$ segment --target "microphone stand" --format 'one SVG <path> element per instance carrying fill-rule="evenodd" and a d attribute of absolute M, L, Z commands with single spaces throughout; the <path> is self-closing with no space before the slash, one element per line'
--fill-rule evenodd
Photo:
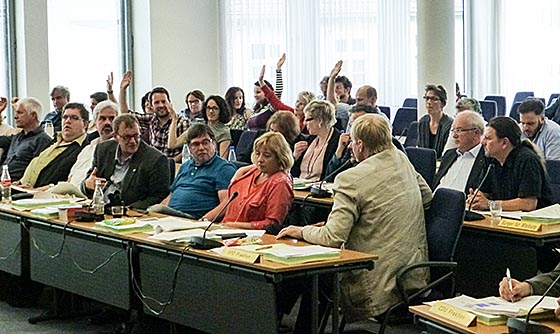
<path fill-rule="evenodd" d="M 488 176 L 490 171 L 494 168 L 494 164 L 490 164 L 488 167 L 486 172 L 482 180 L 477 188 L 473 194 L 473 197 L 469 205 L 468 209 L 465 213 L 464 217 L 464 221 L 470 221 L 483 220 L 484 216 L 481 214 L 474 212 L 471 210 L 473 203 L 473 201 L 476 196 L 480 190 L 481 187 L 485 181 Z"/>
<path fill-rule="evenodd" d="M 191 238 L 190 243 L 192 248 L 197 249 L 206 250 L 223 246 L 221 242 L 214 240 L 206 238 L 206 234 L 209 229 L 221 215 L 226 209 L 233 200 L 238 196 L 238 192 L 234 192 L 223 207 L 209 224 L 205 230 L 202 237 L 195 236 Z"/>
<path fill-rule="evenodd" d="M 331 194 L 326 190 L 322 190 L 322 186 L 326 181 L 329 178 L 337 173 L 351 163 L 351 159 L 349 159 L 331 173 L 324 177 L 322 181 L 320 182 L 318 187 L 312 186 L 310 190 L 310 195 L 315 198 L 326 198 L 331 196 Z"/>

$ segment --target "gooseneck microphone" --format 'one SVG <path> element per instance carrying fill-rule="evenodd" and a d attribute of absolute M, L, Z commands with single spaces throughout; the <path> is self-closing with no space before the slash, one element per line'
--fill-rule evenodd
<path fill-rule="evenodd" d="M 340 166 L 321 180 L 318 187 L 316 186 L 312 186 L 310 190 L 310 195 L 315 198 L 326 198 L 331 196 L 330 192 L 326 190 L 322 189 L 322 185 L 326 182 L 326 180 L 337 173 L 351 163 L 351 159 L 348 159 Z"/>
<path fill-rule="evenodd" d="M 238 196 L 238 192 L 236 190 L 230 197 L 226 203 L 222 208 L 216 215 L 209 224 L 205 230 L 202 237 L 195 236 L 191 238 L 190 243 L 192 248 L 197 249 L 206 250 L 223 246 L 221 242 L 214 240 L 206 238 L 206 234 L 209 229 L 226 209 L 234 199 Z"/>
<path fill-rule="evenodd" d="M 464 217 L 464 221 L 469 221 L 484 220 L 485 218 L 483 215 L 472 211 L 471 209 L 473 204 L 473 201 L 476 196 L 480 190 L 481 186 L 483 185 L 491 170 L 495 167 L 494 164 L 489 164 L 489 165 L 484 176 L 482 180 L 479 184 L 474 193 L 471 201 L 469 205 L 468 209 L 465 213 Z"/>
<path fill-rule="evenodd" d="M 535 334 L 554 333 L 554 329 L 535 321 L 530 320 L 530 316 L 535 307 L 539 304 L 550 291 L 555 284 L 559 281 L 560 277 L 559 274 L 555 280 L 554 280 L 543 294 L 539 300 L 533 305 L 526 315 L 525 319 L 515 318 L 509 318 L 507 321 L 507 325 L 509 333 L 524 334 Z"/>

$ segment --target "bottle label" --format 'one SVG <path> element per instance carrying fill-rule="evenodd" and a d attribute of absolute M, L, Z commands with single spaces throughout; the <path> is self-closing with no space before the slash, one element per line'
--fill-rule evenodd
<path fill-rule="evenodd" d="M 11 180 L 7 179 L 9 180 L 2 180 L 1 182 L 1 186 L 4 187 L 10 187 L 11 185 Z"/>

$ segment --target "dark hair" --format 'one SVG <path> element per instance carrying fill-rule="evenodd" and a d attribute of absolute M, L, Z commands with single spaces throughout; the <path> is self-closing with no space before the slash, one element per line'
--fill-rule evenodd
<path fill-rule="evenodd" d="M 118 116 L 113 120 L 113 129 L 116 133 L 117 132 L 121 124 L 124 124 L 126 128 L 131 128 L 135 125 L 134 124 L 138 125 L 138 127 L 140 127 L 138 119 L 132 114 L 122 114 Z"/>
<path fill-rule="evenodd" d="M 107 93 L 103 92 L 96 92 L 92 94 L 91 93 L 90 98 L 96 100 L 94 101 L 101 102 L 109 99 Z"/>
<path fill-rule="evenodd" d="M 507 137 L 511 144 L 515 147 L 519 146 L 521 142 L 521 130 L 519 126 L 516 121 L 509 117 L 505 116 L 500 116 L 492 118 L 488 123 L 487 126 L 494 129 L 497 137 L 501 139 Z"/>
<path fill-rule="evenodd" d="M 244 91 L 239 87 L 230 87 L 227 91 L 225 95 L 225 99 L 230 108 L 233 117 L 233 113 L 243 114 L 244 110 L 246 109 L 245 106 L 245 98 Z M 241 107 L 238 109 L 234 109 L 234 102 L 235 96 L 237 92 L 241 92 L 243 96 L 243 101 Z"/>
<path fill-rule="evenodd" d="M 195 123 L 191 125 L 190 126 L 187 131 L 186 141 L 187 145 L 190 144 L 190 143 L 192 139 L 200 137 L 206 134 L 208 134 L 212 140 L 216 140 L 213 132 L 210 127 L 206 124 L 200 123 Z"/>
<path fill-rule="evenodd" d="M 280 111 L 273 113 L 267 122 L 267 131 L 270 131 L 271 124 L 275 124 L 277 128 L 276 131 L 282 134 L 290 145 L 293 145 L 295 140 L 300 132 L 300 127 L 299 122 L 293 112 L 287 111 Z"/>
<path fill-rule="evenodd" d="M 350 80 L 345 76 L 337 76 L 335 79 L 335 83 L 342 83 L 342 84 L 346 89 L 350 89 L 352 88 L 352 84 Z"/>
<path fill-rule="evenodd" d="M 202 102 L 205 101 L 205 97 L 204 93 L 200 90 L 193 90 L 189 92 L 188 92 L 185 97 L 185 102 L 188 106 L 188 97 L 191 95 L 198 99 Z"/>
<path fill-rule="evenodd" d="M 444 106 L 446 105 L 447 99 L 447 93 L 445 89 L 442 85 L 438 85 L 428 84 L 425 87 L 425 94 L 429 91 L 433 91 L 436 96 L 441 100 Z"/>
<path fill-rule="evenodd" d="M 364 88 L 365 89 L 366 97 L 371 98 L 369 99 L 374 98 L 377 100 L 377 91 L 374 87 L 367 85 L 366 86 L 362 86 L 360 89 Z"/>
<path fill-rule="evenodd" d="M 89 113 L 84 104 L 75 102 L 68 102 L 63 108 L 63 112 L 62 112 L 64 115 L 64 111 L 68 109 L 78 109 L 80 114 L 80 115 L 84 121 L 89 122 Z"/>
<path fill-rule="evenodd" d="M 171 101 L 170 98 L 169 93 L 167 89 L 163 87 L 156 87 L 152 89 L 149 94 L 149 100 L 151 104 L 153 102 L 152 98 L 155 93 L 161 93 L 165 94 L 168 100 Z"/>
<path fill-rule="evenodd" d="M 230 121 L 231 117 L 231 113 L 228 105 L 224 99 L 220 96 L 216 95 L 212 95 L 208 97 L 204 103 L 204 107 L 202 111 L 202 115 L 205 121 L 208 121 L 207 114 L 207 105 L 210 100 L 213 100 L 217 105 L 220 110 L 219 115 L 219 121 L 224 124 L 228 123 Z"/>
<path fill-rule="evenodd" d="M 350 113 L 359 112 L 363 112 L 372 114 L 375 113 L 379 113 L 376 107 L 375 107 L 368 105 L 354 105 L 349 111 Z"/>
<path fill-rule="evenodd" d="M 148 100 L 149 102 L 149 96 L 150 98 L 151 91 L 148 92 L 142 97 L 141 102 L 141 107 L 144 112 L 146 111 L 145 109 L 145 105 Z"/>
<path fill-rule="evenodd" d="M 329 78 L 329 76 L 324 76 L 320 82 L 320 84 L 328 84 Z"/>
<path fill-rule="evenodd" d="M 519 105 L 518 112 L 520 114 L 524 114 L 528 113 L 533 112 L 537 115 L 541 115 L 543 113 L 544 109 L 544 105 L 540 99 L 530 98 L 528 98 L 528 99 L 524 101 Z"/>
<path fill-rule="evenodd" d="M 266 80 L 264 80 L 264 82 L 270 89 L 274 90 L 274 88 L 271 83 Z M 260 85 L 259 81 L 258 81 L 254 83 L 254 85 L 260 87 Z"/>

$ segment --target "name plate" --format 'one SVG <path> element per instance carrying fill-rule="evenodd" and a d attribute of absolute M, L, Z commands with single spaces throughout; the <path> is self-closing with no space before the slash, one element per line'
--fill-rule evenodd
<path fill-rule="evenodd" d="M 238 249 L 235 248 L 237 247 L 226 247 L 221 254 L 222 256 L 235 260 L 242 262 L 250 263 L 254 263 L 259 259 L 260 255 L 260 254 L 253 252 L 246 251 Z"/>
<path fill-rule="evenodd" d="M 541 228 L 542 224 L 540 223 L 523 221 L 508 219 L 502 219 L 498 226 L 521 230 L 536 232 L 541 230 Z"/>
<path fill-rule="evenodd" d="M 476 326 L 476 315 L 473 314 L 466 311 L 450 305 L 440 301 L 437 301 L 434 306 L 431 307 L 429 311 L 445 319 L 466 327 Z"/>

